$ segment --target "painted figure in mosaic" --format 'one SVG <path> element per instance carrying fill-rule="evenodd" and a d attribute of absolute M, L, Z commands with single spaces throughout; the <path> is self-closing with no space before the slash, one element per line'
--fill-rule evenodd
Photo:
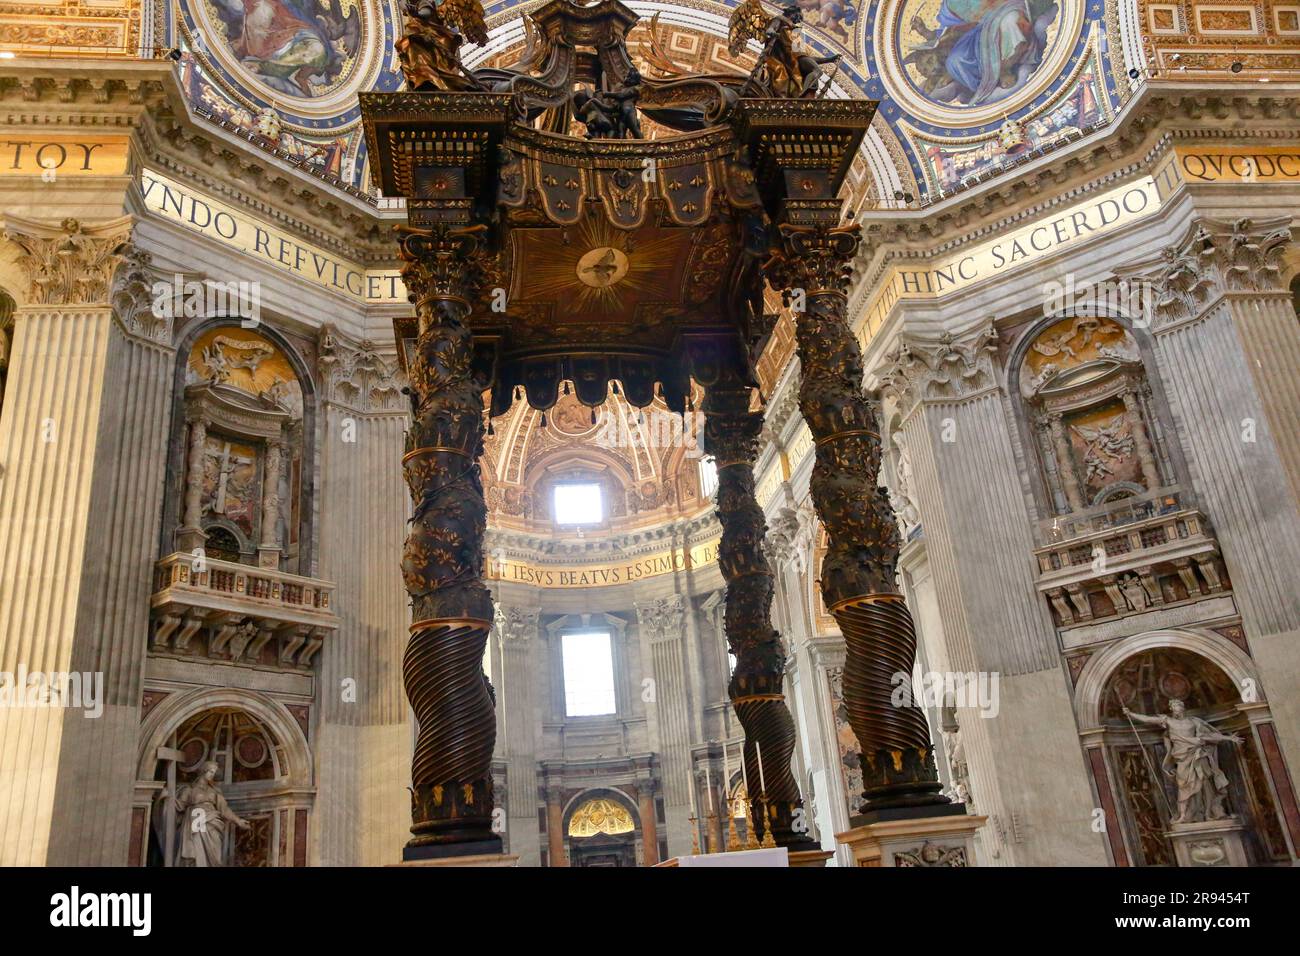
<path fill-rule="evenodd" d="M 360 10 L 354 5 L 344 14 L 339 0 L 225 0 L 213 0 L 231 51 L 269 87 L 293 96 L 310 97 L 317 95 L 336 80 L 359 50 L 361 35 Z"/>
<path fill-rule="evenodd" d="M 908 50 L 903 62 L 915 68 L 923 77 L 922 92 L 936 102 L 975 107 L 999 100 L 1023 87 L 1041 63 L 1048 44 L 1048 32 L 1059 16 L 1059 7 L 1055 0 L 943 0 L 938 12 L 936 26 L 929 26 L 918 14 L 909 23 L 912 31 L 922 36 L 925 42 Z"/>
<path fill-rule="evenodd" d="M 1161 769 L 1176 780 L 1178 811 L 1173 823 L 1188 823 L 1224 819 L 1227 815 L 1224 805 L 1229 782 L 1219 765 L 1216 745 L 1221 742 L 1241 743 L 1241 738 L 1234 734 L 1222 734 L 1201 718 L 1187 716 L 1183 700 L 1171 698 L 1169 702 L 1170 714 L 1151 716 L 1133 713 L 1126 706 L 1123 713 L 1133 721 L 1162 727 L 1165 731 L 1165 755 Z"/>

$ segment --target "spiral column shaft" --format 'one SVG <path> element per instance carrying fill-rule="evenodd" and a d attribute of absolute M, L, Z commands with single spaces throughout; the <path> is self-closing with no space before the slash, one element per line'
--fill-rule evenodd
<path fill-rule="evenodd" d="M 881 456 L 877 408 L 863 391 L 862 351 L 846 320 L 846 290 L 859 240 L 858 226 L 825 224 L 780 226 L 781 244 L 765 267 L 769 280 L 796 304 L 796 341 L 801 366 L 800 409 L 815 440 L 816 454 L 809 490 L 829 543 L 820 571 L 820 584 L 825 603 L 841 629 L 847 647 L 843 689 L 848 720 L 860 744 L 866 813 L 943 814 L 953 805 L 941 794 L 925 713 L 909 698 L 896 704 L 893 691 L 905 682 L 909 688 L 916 654 L 916 639 L 911 617 L 894 581 L 900 545 L 896 522 L 884 491 L 876 485 Z"/>
<path fill-rule="evenodd" d="M 407 230 L 403 240 L 404 278 L 416 307 L 419 329 L 417 347 L 410 361 L 413 420 L 408 432 L 403 467 L 412 498 L 413 515 L 401 565 L 415 620 L 403 663 L 404 686 L 419 725 L 412 766 L 412 838 L 405 851 L 406 858 L 500 852 L 501 840 L 492 830 L 493 794 L 491 763 L 496 731 L 494 699 L 481 665 L 492 616 L 492 599 L 482 580 L 486 509 L 478 463 L 483 437 L 481 386 L 472 379 L 472 334 L 464 323 L 474 282 L 479 229 L 444 225 L 430 232 Z"/>
<path fill-rule="evenodd" d="M 743 752 L 756 837 L 761 838 L 770 828 L 775 843 L 795 849 L 813 849 L 791 763 L 795 742 L 795 727 L 783 695 L 785 656 L 780 637 L 769 621 L 775 581 L 762 547 L 767 525 L 756 498 L 753 471 L 763 415 L 749 411 L 750 388 L 728 382 L 708 387 L 705 400 L 704 448 L 715 457 L 718 475 L 717 512 L 723 530 L 719 550 L 720 569 L 727 584 L 724 618 L 728 644 L 737 661 L 729 685 L 729 695 L 746 736 Z"/>

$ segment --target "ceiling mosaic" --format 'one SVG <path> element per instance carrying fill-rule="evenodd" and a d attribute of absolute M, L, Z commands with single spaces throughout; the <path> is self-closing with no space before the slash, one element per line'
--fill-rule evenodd
<path fill-rule="evenodd" d="M 820 54 L 841 54 L 833 78 L 840 91 L 881 101 L 877 130 L 907 192 L 931 196 L 992 173 L 1008 161 L 1109 121 L 1120 99 L 1109 51 L 1120 47 L 1116 24 L 1107 20 L 1104 0 L 797 0 L 804 13 L 803 43 Z M 402 80 L 391 50 L 396 30 L 401 29 L 396 0 L 177 0 L 175 37 L 184 54 L 182 75 L 188 95 L 206 113 L 240 127 L 270 133 L 279 146 L 314 169 L 361 186 L 365 163 L 356 96 L 363 89 L 395 90 Z M 629 2 L 642 17 L 642 31 L 659 12 L 664 50 L 675 60 L 725 60 L 725 34 L 732 0 L 678 0 L 673 4 Z M 542 0 L 498 0 L 485 4 L 491 37 L 487 49 L 467 49 L 470 61 L 509 59 L 524 40 L 518 16 L 539 6 Z M 873 192 L 886 198 L 895 189 L 878 182 Z"/>

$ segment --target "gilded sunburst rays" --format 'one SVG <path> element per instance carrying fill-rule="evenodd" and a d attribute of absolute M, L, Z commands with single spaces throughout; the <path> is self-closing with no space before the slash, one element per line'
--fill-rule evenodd
<path fill-rule="evenodd" d="M 555 229 L 516 231 L 521 248 L 514 260 L 524 266 L 515 277 L 513 299 L 523 302 L 557 302 L 557 318 L 616 316 L 625 320 L 637 306 L 658 302 L 672 302 L 678 298 L 678 274 L 689 247 L 689 238 L 680 230 L 645 229 L 631 234 L 614 229 L 603 221 L 587 221 L 570 231 L 567 244 L 554 242 Z"/>

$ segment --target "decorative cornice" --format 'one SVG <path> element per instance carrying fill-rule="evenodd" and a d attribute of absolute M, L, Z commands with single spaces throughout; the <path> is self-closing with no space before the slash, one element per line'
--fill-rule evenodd
<path fill-rule="evenodd" d="M 1120 277 L 1147 285 L 1151 324 L 1157 333 L 1202 317 L 1222 296 L 1238 294 L 1272 294 L 1290 296 L 1282 280 L 1283 256 L 1291 241 L 1291 218 L 1285 216 L 1262 219 L 1241 218 L 1233 221 L 1204 218 L 1192 223 L 1182 240 L 1163 250 L 1159 257 L 1115 270 Z"/>
<path fill-rule="evenodd" d="M 896 398 L 905 415 L 918 402 L 937 400 L 961 400 L 998 386 L 993 357 L 997 350 L 997 336 L 990 319 L 976 327 L 958 336 L 945 332 L 936 340 L 923 340 L 900 332 L 895 348 L 884 357 L 883 364 L 875 371 L 883 395 Z"/>
<path fill-rule="evenodd" d="M 497 528 L 488 528 L 485 546 L 490 553 L 542 562 L 573 563 L 629 559 L 661 550 L 666 546 L 687 547 L 706 542 L 720 534 L 721 528 L 714 511 L 710 510 L 691 519 L 599 538 L 586 538 L 579 541 L 558 541 L 546 534 L 532 534 Z"/>
<path fill-rule="evenodd" d="M 402 400 L 402 390 L 406 382 L 394 356 L 385 357 L 370 341 L 353 342 L 343 337 L 332 324 L 325 324 L 318 335 L 319 369 L 324 399 L 365 412 L 406 410 Z"/>
<path fill-rule="evenodd" d="M 110 293 L 117 268 L 128 256 L 133 217 L 127 216 L 85 227 L 77 219 L 69 218 L 56 225 L 6 215 L 2 236 L 19 247 L 17 261 L 28 277 L 29 287 L 26 299 L 32 305 L 86 305 L 106 307 L 110 304 Z"/>

